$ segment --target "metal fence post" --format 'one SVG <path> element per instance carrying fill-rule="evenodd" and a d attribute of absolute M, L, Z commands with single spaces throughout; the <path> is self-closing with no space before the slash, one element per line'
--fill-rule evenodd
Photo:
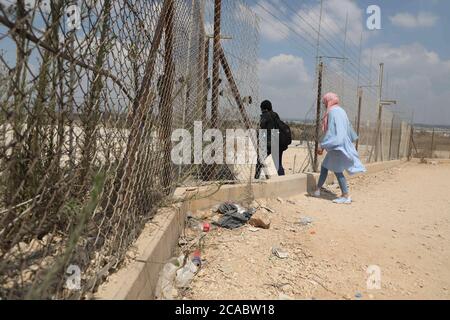
<path fill-rule="evenodd" d="M 317 97 L 316 114 L 315 135 L 315 147 L 314 152 L 315 150 L 314 156 L 313 171 L 316 172 L 318 171 L 318 159 L 319 137 L 320 131 L 321 109 L 320 111 L 321 106 L 322 86 L 323 61 L 322 63 L 322 60 L 319 64 L 318 69 L 318 78 Z"/>
<path fill-rule="evenodd" d="M 431 140 L 430 154 L 430 158 L 433 158 L 434 148 L 435 133 L 435 129 L 433 128 Z"/>
<path fill-rule="evenodd" d="M 358 152 L 359 147 L 360 133 L 360 129 L 361 113 L 362 101 L 362 97 L 363 93 L 361 88 L 359 88 L 358 91 L 358 106 L 357 125 L 357 132 L 358 138 L 356 142 L 356 149 Z"/>
<path fill-rule="evenodd" d="M 381 105 L 382 95 L 383 78 L 384 74 L 384 63 L 380 63 L 379 82 L 379 90 L 378 105 L 378 109 L 377 130 L 376 134 L 375 153 L 375 162 L 377 162 L 379 158 L 380 153 L 382 154 L 381 150 L 382 150 L 381 140 L 382 132 L 381 134 L 382 114 L 382 103 Z"/>

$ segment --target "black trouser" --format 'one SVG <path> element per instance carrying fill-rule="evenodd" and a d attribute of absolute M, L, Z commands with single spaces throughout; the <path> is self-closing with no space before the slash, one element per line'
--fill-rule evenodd
<path fill-rule="evenodd" d="M 283 150 L 279 150 L 279 158 L 277 171 L 279 176 L 284 176 L 285 174 L 285 172 L 282 163 Z M 258 157 L 256 167 L 255 175 L 255 179 L 259 179 L 261 172 L 262 168 L 264 167 L 264 163 L 261 162 L 261 160 L 266 160 L 264 159 L 260 159 L 259 155 Z M 271 151 L 269 147 L 267 151 L 268 151 L 267 156 L 269 156 L 271 155 Z M 276 165 L 276 162 L 274 158 L 274 162 Z"/>

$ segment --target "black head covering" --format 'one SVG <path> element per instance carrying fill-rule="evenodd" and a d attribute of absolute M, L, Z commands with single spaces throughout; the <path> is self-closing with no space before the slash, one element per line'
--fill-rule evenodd
<path fill-rule="evenodd" d="M 260 108 L 262 109 L 260 110 L 272 111 L 272 105 L 270 101 L 268 100 L 266 100 L 262 102 Z"/>

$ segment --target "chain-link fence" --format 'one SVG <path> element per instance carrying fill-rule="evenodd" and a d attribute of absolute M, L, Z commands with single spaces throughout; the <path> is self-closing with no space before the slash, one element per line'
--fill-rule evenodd
<path fill-rule="evenodd" d="M 170 196 L 178 186 L 211 184 L 213 189 L 224 183 L 244 182 L 248 184 L 248 198 L 251 199 L 252 166 L 207 164 L 202 159 L 195 163 L 196 154 L 188 154 L 187 161 L 178 164 L 171 161 L 173 148 L 172 135 L 175 129 L 183 129 L 196 138 L 195 128 L 200 122 L 201 128 L 242 129 L 256 128 L 257 122 L 256 104 L 258 100 L 256 67 L 257 57 L 258 30 L 256 17 L 240 1 L 144 0 L 102 0 L 8 1 L 2 0 L 0 10 L 0 90 L 1 94 L 0 167 L 0 298 L 84 298 L 90 295 L 109 273 L 120 266 L 130 245 L 158 208 L 170 200 Z M 74 266 L 81 270 L 82 290 L 68 290 L 65 286 L 66 272 Z M 200 151 L 208 142 L 201 140 Z M 213 141 L 220 144 L 219 138 L 214 136 Z"/>
<path fill-rule="evenodd" d="M 429 158 L 450 159 L 450 129 L 446 128 L 435 128 L 424 126 L 415 125 L 413 133 L 411 144 L 412 144 L 411 156 L 418 158 Z"/>
<path fill-rule="evenodd" d="M 356 142 L 356 147 L 363 163 L 367 163 L 405 158 L 408 154 L 410 144 L 411 126 L 398 115 L 382 105 L 380 114 L 379 103 L 378 86 L 373 84 L 361 85 L 358 78 L 345 58 L 328 58 L 324 57 L 318 64 L 316 78 L 317 91 L 320 95 L 319 100 L 326 92 L 334 92 L 340 97 L 340 105 L 344 108 L 353 127 L 359 138 Z M 315 142 L 319 142 L 324 133 L 320 128 L 321 121 L 326 111 L 320 101 L 320 112 L 316 115 L 317 107 L 317 98 L 306 117 L 315 120 L 303 128 L 301 136 L 307 142 L 307 153 L 302 170 L 305 171 L 318 170 L 323 156 L 318 156 L 315 160 Z M 313 167 L 316 161 L 316 168 Z M 319 125 L 315 125 L 317 120 Z"/>

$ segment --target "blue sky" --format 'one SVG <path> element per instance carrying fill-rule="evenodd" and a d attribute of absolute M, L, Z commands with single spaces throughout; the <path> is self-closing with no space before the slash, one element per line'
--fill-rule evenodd
<path fill-rule="evenodd" d="M 361 77 L 367 80 L 369 76 L 370 56 L 372 61 L 371 77 L 373 83 L 377 81 L 378 62 L 385 62 L 385 97 L 398 99 L 399 104 L 396 110 L 407 119 L 414 112 L 415 122 L 450 125 L 450 112 L 448 104 L 450 100 L 450 21 L 446 16 L 450 11 L 450 1 L 442 0 L 363 0 L 359 1 L 347 0 L 323 0 L 322 46 L 324 51 L 321 55 L 343 56 L 346 19 L 348 13 L 346 50 L 353 66 L 347 70 L 350 78 L 347 91 L 351 92 L 351 79 L 356 80 L 355 66 L 358 65 L 360 36 L 363 32 Z M 260 93 L 261 99 L 267 98 L 272 100 L 282 116 L 289 118 L 302 118 L 310 108 L 314 99 L 315 63 L 315 49 L 308 42 L 316 42 L 320 0 L 246 0 L 246 2 L 258 16 L 260 21 Z M 378 5 L 381 10 L 381 30 L 369 31 L 366 26 L 366 10 L 369 5 Z M 340 65 L 335 61 L 333 63 L 338 70 Z M 307 41 L 298 36 L 304 36 Z M 348 105 L 354 102 L 349 100 Z"/>
<path fill-rule="evenodd" d="M 329 60 L 325 62 L 332 69 L 323 90 L 334 89 L 343 97 L 343 105 L 353 118 L 355 112 L 356 90 L 357 85 L 377 84 L 378 62 L 385 62 L 385 82 L 384 97 L 397 99 L 399 103 L 395 109 L 403 118 L 410 118 L 414 111 L 414 121 L 422 123 L 450 125 L 450 19 L 446 18 L 450 11 L 450 0 L 323 0 L 323 19 L 319 55 L 346 56 L 349 61 L 345 65 L 337 61 Z M 316 48 L 319 8 L 320 0 L 240 0 L 247 4 L 259 18 L 260 39 L 259 64 L 259 99 L 270 99 L 283 118 L 304 119 L 313 106 L 316 93 L 315 82 Z M 381 30 L 369 31 L 366 27 L 366 10 L 369 5 L 378 5 L 381 10 Z M 367 89 L 367 104 L 364 115 L 368 119 L 373 118 L 377 110 L 374 104 L 376 88 Z M 0 49 L 6 49 L 6 58 L 13 58 L 15 51 L 5 38 L 1 44 Z M 361 33 L 363 34 L 360 75 L 359 84 L 357 78 L 359 59 L 359 45 Z M 227 27 L 234 31 L 234 26 L 228 26 L 224 16 L 223 31 L 227 34 Z M 344 53 L 344 43 L 346 20 L 348 16 L 347 39 Z M 340 72 L 345 73 L 347 78 L 343 83 Z M 3 4 L 13 0 L 0 0 Z M 5 32 L 4 28 L 0 27 L 0 32 Z"/>

